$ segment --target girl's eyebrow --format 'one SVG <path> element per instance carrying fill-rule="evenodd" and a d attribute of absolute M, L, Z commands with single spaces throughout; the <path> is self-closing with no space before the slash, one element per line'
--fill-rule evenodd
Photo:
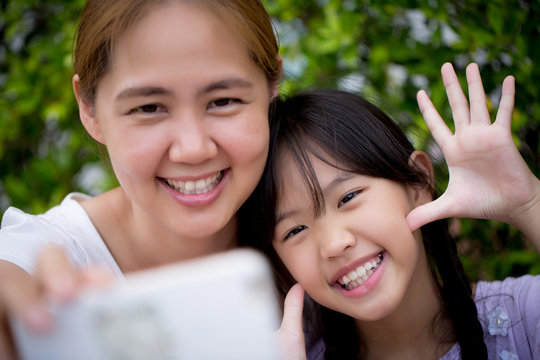
<path fill-rule="evenodd" d="M 328 184 L 322 189 L 323 194 L 327 194 L 330 192 L 337 186 L 343 182 L 347 181 L 356 176 L 356 174 L 348 172 L 340 171 L 336 177 Z"/>
<path fill-rule="evenodd" d="M 322 189 L 323 194 L 327 194 L 333 190 L 337 186 L 343 182 L 351 179 L 356 176 L 356 174 L 347 172 L 340 171 L 338 175 L 328 184 Z M 276 218 L 276 225 L 282 221 L 299 213 L 301 211 L 297 209 L 293 209 L 291 210 L 277 213 Z"/>
<path fill-rule="evenodd" d="M 276 223 L 275 221 L 276 226 L 282 221 L 297 214 L 299 211 L 295 209 L 292 210 L 284 212 L 279 212 L 276 216 Z"/>

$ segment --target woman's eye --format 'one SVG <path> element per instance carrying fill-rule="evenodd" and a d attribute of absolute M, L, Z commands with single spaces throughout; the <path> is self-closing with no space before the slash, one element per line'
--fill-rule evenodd
<path fill-rule="evenodd" d="M 284 240 L 290 239 L 289 238 L 298 234 L 302 231 L 308 228 L 304 225 L 299 225 L 301 226 L 298 226 L 289 231 L 289 232 L 285 235 Z"/>
<path fill-rule="evenodd" d="M 148 114 L 152 114 L 165 111 L 164 107 L 158 104 L 144 104 L 146 105 L 139 106 L 131 110 L 129 113 L 137 113 Z"/>
<path fill-rule="evenodd" d="M 362 190 L 358 190 L 345 194 L 347 195 L 343 196 L 339 202 L 338 207 L 339 208 L 341 207 L 348 202 L 358 195 L 361 191 Z"/>
<path fill-rule="evenodd" d="M 213 101 L 209 104 L 209 108 L 218 108 L 225 107 L 231 105 L 235 103 L 239 103 L 240 101 L 239 99 L 229 98 L 221 98 Z"/>

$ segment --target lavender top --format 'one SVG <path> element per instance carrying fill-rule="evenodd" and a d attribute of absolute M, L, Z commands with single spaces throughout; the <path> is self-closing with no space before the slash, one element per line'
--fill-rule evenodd
<path fill-rule="evenodd" d="M 517 278 L 508 278 L 502 281 L 486 282 L 481 281 L 477 285 L 475 296 L 475 302 L 477 307 L 479 319 L 484 331 L 484 340 L 487 346 L 489 359 L 506 360 L 515 360 L 540 359 L 540 276 L 527 275 Z M 461 358 L 459 345 L 456 344 L 441 360 L 456 360 Z"/>
<path fill-rule="evenodd" d="M 475 300 L 479 319 L 484 331 L 484 338 L 488 351 L 488 358 L 495 360 L 540 360 L 540 276 L 527 275 L 517 278 L 508 278 L 502 281 L 486 282 L 482 281 L 477 284 L 475 295 Z M 312 341 L 307 347 L 307 360 L 324 360 L 324 344 L 320 341 Z M 455 344 L 440 360 L 461 360 L 459 345 Z"/>

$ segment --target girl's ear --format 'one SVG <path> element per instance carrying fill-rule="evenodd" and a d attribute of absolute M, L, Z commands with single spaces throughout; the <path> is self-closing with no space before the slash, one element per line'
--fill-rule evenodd
<path fill-rule="evenodd" d="M 79 77 L 76 73 L 72 79 L 73 90 L 78 104 L 80 118 L 83 125 L 89 134 L 97 141 L 105 145 L 105 140 L 100 128 L 99 123 L 95 115 L 95 108 L 94 104 L 89 104 L 82 99 L 80 92 L 80 82 Z"/>
<path fill-rule="evenodd" d="M 410 165 L 416 168 L 422 172 L 426 174 L 429 184 L 430 188 L 423 186 L 413 186 L 413 192 L 412 196 L 416 206 L 417 206 L 433 201 L 433 197 L 431 189 L 434 187 L 434 172 L 433 168 L 432 163 L 429 157 L 425 152 L 416 150 L 410 155 L 409 160 Z"/>

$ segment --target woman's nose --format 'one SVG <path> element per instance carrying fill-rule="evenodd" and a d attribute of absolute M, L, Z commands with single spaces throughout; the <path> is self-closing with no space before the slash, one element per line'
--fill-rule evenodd
<path fill-rule="evenodd" d="M 320 239 L 320 248 L 321 256 L 328 259 L 335 258 L 343 255 L 347 249 L 354 247 L 356 240 L 354 234 L 344 229 L 333 229 L 330 231 L 326 231 Z"/>
<path fill-rule="evenodd" d="M 189 118 L 185 118 L 180 121 L 176 121 L 177 124 L 171 131 L 175 132 L 171 134 L 173 140 L 169 150 L 169 156 L 171 161 L 176 162 L 192 164 L 196 164 L 201 163 L 216 156 L 217 154 L 217 145 L 206 126 L 203 120 L 192 116 Z"/>

